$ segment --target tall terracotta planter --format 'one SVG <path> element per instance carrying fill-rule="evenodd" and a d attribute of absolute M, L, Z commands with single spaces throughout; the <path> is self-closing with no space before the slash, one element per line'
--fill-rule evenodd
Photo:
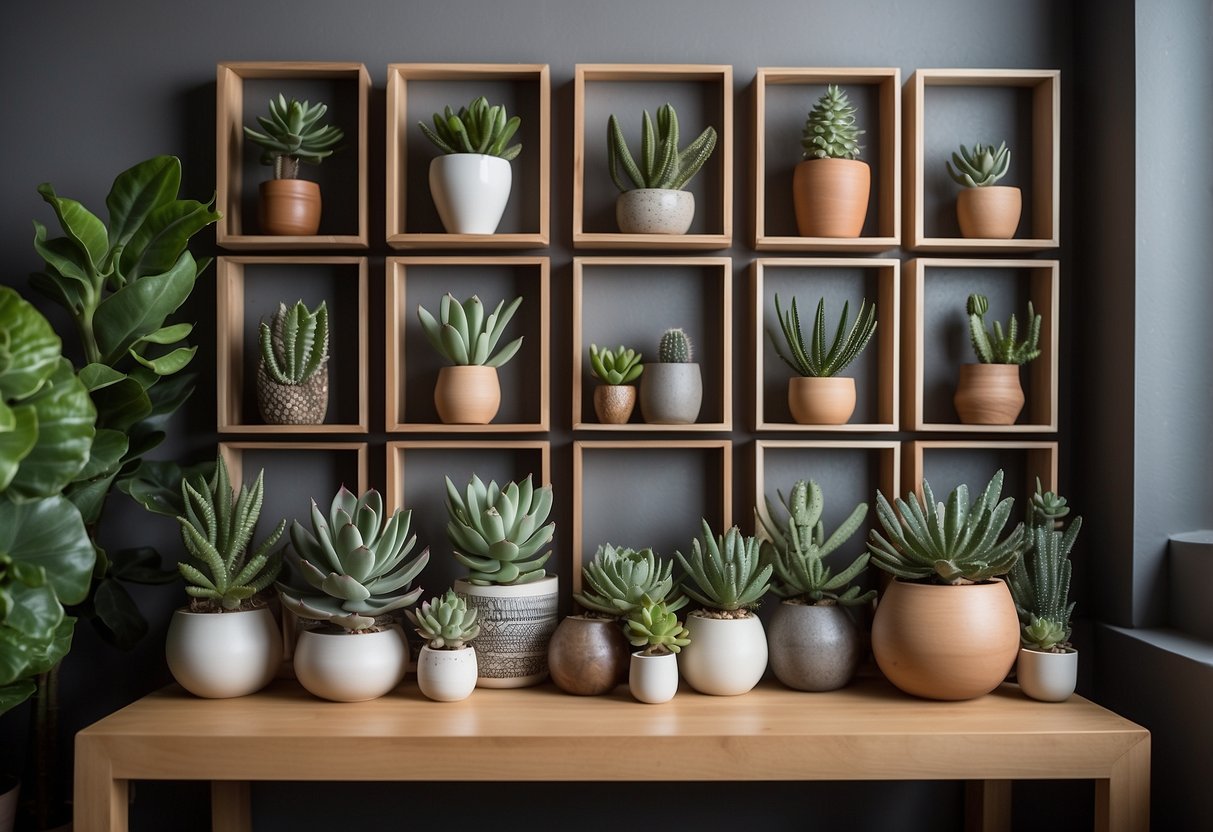
<path fill-rule="evenodd" d="M 853 238 L 860 235 L 866 217 L 871 185 L 870 166 L 858 160 L 826 158 L 804 160 L 795 166 L 793 180 L 793 200 L 799 235 L 809 237 Z"/>
<path fill-rule="evenodd" d="M 966 188 L 959 193 L 957 200 L 957 216 L 962 235 L 966 238 L 993 239 L 1009 239 L 1014 237 L 1020 220 L 1022 208 L 1022 198 L 1020 189 L 1012 186 L 985 186 L 973 188 Z"/>
<path fill-rule="evenodd" d="M 442 422 L 448 424 L 488 424 L 495 416 L 500 406 L 501 394 L 497 368 L 480 365 L 459 365 L 444 367 L 440 370 L 434 393 L 435 406 Z"/>
<path fill-rule="evenodd" d="M 1020 366 L 1013 364 L 979 364 L 963 364 L 960 369 L 957 387 L 954 397 L 954 405 L 961 422 L 967 424 L 1010 425 L 1015 423 L 1025 403 L 1025 398 L 1020 379 Z"/>
<path fill-rule="evenodd" d="M 274 179 L 261 182 L 259 187 L 260 193 L 259 213 L 260 227 L 263 233 L 271 235 L 309 236 L 316 235 L 319 229 L 322 203 L 319 185 L 311 181 L 299 179 Z"/>
<path fill-rule="evenodd" d="M 856 389 L 854 379 L 849 377 L 792 377 L 788 385 L 788 404 L 792 415 L 797 424 L 814 425 L 839 425 L 847 423 L 853 414 L 856 406 Z"/>

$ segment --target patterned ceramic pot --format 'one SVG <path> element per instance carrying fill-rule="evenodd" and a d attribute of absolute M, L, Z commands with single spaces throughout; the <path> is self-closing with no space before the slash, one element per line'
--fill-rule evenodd
<path fill-rule="evenodd" d="M 256 381 L 258 407 L 262 419 L 266 424 L 281 425 L 323 424 L 328 408 L 328 396 L 329 382 L 327 361 L 311 379 L 299 385 L 282 385 L 273 380 L 265 370 L 264 362 L 259 359 Z"/>
<path fill-rule="evenodd" d="M 475 642 L 479 668 L 476 686 L 492 688 L 513 688 L 540 684 L 548 675 L 548 657 L 549 642 L 558 622 L 558 577 L 553 575 L 528 584 L 479 586 L 460 579 L 454 583 L 455 592 L 466 600 L 469 606 L 477 609 L 481 631 Z"/>

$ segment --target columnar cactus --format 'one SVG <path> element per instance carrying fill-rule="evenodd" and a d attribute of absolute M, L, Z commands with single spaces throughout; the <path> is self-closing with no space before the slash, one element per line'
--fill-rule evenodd
<path fill-rule="evenodd" d="M 266 372 L 272 380 L 281 385 L 297 386 L 307 383 L 322 368 L 328 357 L 328 314 L 325 300 L 321 302 L 313 312 L 300 300 L 288 308 L 283 302 L 268 324 L 261 322 L 259 340 L 261 356 Z"/>
<path fill-rule="evenodd" d="M 1000 321 L 994 321 L 992 334 L 986 330 L 984 319 L 989 307 L 988 299 L 984 295 L 970 294 L 965 308 L 969 317 L 970 339 L 976 356 L 982 364 L 1009 364 L 1022 365 L 1040 357 L 1039 340 L 1042 317 L 1035 313 L 1032 303 L 1028 303 L 1029 330 L 1026 339 L 1018 340 L 1018 320 L 1012 312 L 1005 335 Z"/>
<path fill-rule="evenodd" d="M 809 112 L 803 131 L 801 141 L 804 159 L 822 159 L 826 158 L 857 159 L 862 149 L 857 140 L 865 131 L 857 128 L 855 116 L 856 108 L 850 104 L 848 96 L 836 85 L 831 84 Z"/>
<path fill-rule="evenodd" d="M 944 161 L 949 174 L 959 185 L 971 188 L 992 186 L 1005 176 L 1009 169 L 1010 153 L 1004 140 L 996 150 L 990 145 L 975 144 L 971 153 L 964 145 L 960 145 L 960 154 L 953 152 L 951 163 Z"/>
<path fill-rule="evenodd" d="M 717 138 L 715 129 L 709 126 L 683 150 L 678 150 L 679 130 L 676 110 L 668 103 L 658 107 L 656 132 L 646 109 L 642 116 L 641 164 L 637 164 L 628 147 L 617 119 L 612 113 L 608 121 L 609 172 L 614 183 L 621 192 L 637 189 L 653 188 L 680 190 L 698 172 L 714 150 Z M 630 181 L 625 181 L 621 174 L 621 169 Z"/>
<path fill-rule="evenodd" d="M 1065 499 L 1052 492 L 1042 492 L 1039 480 L 1027 516 L 1029 549 L 1009 573 L 1008 582 L 1021 624 L 1021 644 L 1035 650 L 1059 652 L 1068 646 L 1071 633 L 1070 620 L 1076 602 L 1069 601 L 1071 570 L 1069 556 L 1082 525 L 1082 517 L 1076 517 L 1064 531 L 1059 528 L 1061 521 L 1069 512 Z"/>
<path fill-rule="evenodd" d="M 689 338 L 682 328 L 672 328 L 665 331 L 659 340 L 658 355 L 658 360 L 663 363 L 691 363 L 693 359 L 693 347 Z"/>

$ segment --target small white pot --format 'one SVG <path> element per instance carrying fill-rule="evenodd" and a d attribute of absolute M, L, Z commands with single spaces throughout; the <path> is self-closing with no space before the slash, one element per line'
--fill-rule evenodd
<path fill-rule="evenodd" d="M 1054 702 L 1066 701 L 1074 692 L 1077 680 L 1078 652 L 1072 648 L 1063 653 L 1052 653 L 1025 648 L 1021 648 L 1017 657 L 1016 675 L 1022 691 L 1028 696 L 1039 701 Z"/>
<path fill-rule="evenodd" d="M 432 197 L 446 232 L 454 234 L 493 234 L 497 228 L 509 198 L 512 181 L 512 169 L 509 162 L 499 157 L 472 153 L 458 153 L 439 156 L 432 160 L 429 169 L 429 181 Z"/>
<path fill-rule="evenodd" d="M 14 778 L 0 777 L 0 792 L 0 832 L 13 832 L 19 800 L 20 782 Z"/>
<path fill-rule="evenodd" d="M 320 698 L 344 702 L 366 701 L 380 697 L 397 687 L 404 677 L 408 658 L 404 635 L 398 625 L 393 625 L 387 629 L 370 633 L 326 633 L 309 630 L 300 632 L 294 655 L 294 669 L 299 682 L 307 690 Z"/>
<path fill-rule="evenodd" d="M 768 647 L 762 622 L 755 613 L 740 619 L 715 619 L 692 613 L 686 618 L 686 626 L 690 633 L 690 644 L 682 649 L 678 665 L 684 679 L 696 690 L 705 694 L 729 696 L 747 693 L 758 683 L 767 667 Z"/>
<path fill-rule="evenodd" d="M 180 685 L 194 695 L 206 698 L 228 698 L 246 695 L 261 689 L 275 677 L 283 658 L 283 646 L 278 624 L 269 608 L 221 613 L 195 613 L 182 609 L 174 611 L 166 638 L 166 657 L 169 670 Z"/>
<path fill-rule="evenodd" d="M 696 205 L 692 192 L 681 190 L 648 188 L 630 190 L 619 195 L 616 202 L 616 219 L 621 232 L 628 234 L 666 234 L 677 235 L 684 234 L 690 229 Z"/>
<path fill-rule="evenodd" d="M 477 656 L 474 648 L 470 645 L 456 650 L 433 649 L 427 645 L 422 647 L 417 666 L 417 680 L 421 692 L 430 699 L 442 702 L 460 701 L 470 695 L 476 685 L 477 673 Z"/>
<path fill-rule="evenodd" d="M 489 688 L 514 688 L 540 684 L 548 675 L 548 653 L 550 639 L 558 624 L 558 578 L 553 574 L 532 583 L 513 585 L 476 585 L 464 580 L 455 581 L 453 590 L 477 610 L 481 631 L 475 642 L 478 665 L 477 686 Z"/>
<path fill-rule="evenodd" d="M 669 701 L 676 694 L 678 685 L 678 668 L 677 655 L 673 653 L 658 655 L 646 655 L 641 651 L 631 653 L 629 676 L 629 688 L 634 698 L 643 703 L 658 704 Z"/>

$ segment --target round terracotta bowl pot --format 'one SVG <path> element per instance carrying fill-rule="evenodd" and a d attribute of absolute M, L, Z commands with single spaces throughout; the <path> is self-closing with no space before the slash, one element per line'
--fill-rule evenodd
<path fill-rule="evenodd" d="M 860 236 L 867 212 L 870 190 L 870 167 L 860 160 L 826 158 L 805 160 L 796 165 L 793 178 L 793 200 L 799 235 L 809 237 L 851 238 Z"/>
<path fill-rule="evenodd" d="M 1020 366 L 1012 364 L 965 364 L 960 367 L 957 387 L 954 397 L 954 405 L 961 422 L 967 424 L 1010 425 L 1015 423 L 1025 403 L 1025 398 L 1020 379 Z"/>
<path fill-rule="evenodd" d="M 321 214 L 321 192 L 318 184 L 312 181 L 297 179 L 275 179 L 261 182 L 260 187 L 259 221 L 262 232 L 269 235 L 312 236 L 318 233 Z"/>
<path fill-rule="evenodd" d="M 618 620 L 575 615 L 564 618 L 553 633 L 548 648 L 548 667 L 553 682 L 564 692 L 576 695 L 597 695 L 607 693 L 626 680 L 630 661 L 631 649 Z"/>
<path fill-rule="evenodd" d="M 488 424 L 496 415 L 500 405 L 501 393 L 497 369 L 493 367 L 480 365 L 445 366 L 440 370 L 434 392 L 434 401 L 440 420 L 446 424 Z"/>
<path fill-rule="evenodd" d="M 871 633 L 873 655 L 882 673 L 899 689 L 913 695 L 936 700 L 964 700 L 979 697 L 993 690 L 1006 678 L 1019 653 L 1019 623 L 1010 592 L 1002 579 L 962 586 L 914 583 L 896 579 L 889 584 L 877 607 Z"/>
<path fill-rule="evenodd" d="M 788 385 L 788 405 L 794 420 L 799 424 L 841 425 L 848 422 L 856 408 L 856 389 L 854 379 L 849 377 L 792 377 Z"/>
<path fill-rule="evenodd" d="M 957 216 L 962 235 L 966 238 L 993 239 L 1009 239 L 1014 237 L 1020 221 L 1022 206 L 1022 196 L 1019 188 L 1010 186 L 987 186 L 963 189 L 957 196 Z"/>

